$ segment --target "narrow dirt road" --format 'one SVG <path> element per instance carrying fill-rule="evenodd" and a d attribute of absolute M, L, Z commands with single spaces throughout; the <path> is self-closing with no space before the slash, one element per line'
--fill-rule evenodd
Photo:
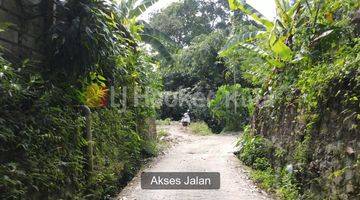
<path fill-rule="evenodd" d="M 171 139 L 179 142 L 173 148 L 169 149 L 169 152 L 153 161 L 144 171 L 149 172 L 219 172 L 221 177 L 221 185 L 219 190 L 142 190 L 140 184 L 140 174 L 131 181 L 128 185 L 119 195 L 117 199 L 124 200 L 255 200 L 272 199 L 264 192 L 260 191 L 248 177 L 238 159 L 233 155 L 236 136 L 232 135 L 222 135 L 200 136 L 194 135 L 190 133 L 184 128 L 179 125 L 170 125 L 162 128 L 169 132 Z"/>

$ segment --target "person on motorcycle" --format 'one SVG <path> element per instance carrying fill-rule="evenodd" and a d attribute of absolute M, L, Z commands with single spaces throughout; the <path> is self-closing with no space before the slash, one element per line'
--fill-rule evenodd
<path fill-rule="evenodd" d="M 182 125 L 186 127 L 186 126 L 190 125 L 190 121 L 189 110 L 186 110 L 188 111 L 184 113 L 182 118 L 181 121 Z"/>

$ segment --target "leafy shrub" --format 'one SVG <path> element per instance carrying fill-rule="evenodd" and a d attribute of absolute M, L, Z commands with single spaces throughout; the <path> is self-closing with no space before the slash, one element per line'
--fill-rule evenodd
<path fill-rule="evenodd" d="M 274 171 L 270 168 L 265 169 L 267 170 L 255 170 L 251 172 L 251 176 L 256 182 L 260 184 L 263 189 L 270 191 L 275 186 L 277 181 L 276 182 L 276 177 Z"/>
<path fill-rule="evenodd" d="M 272 149 L 272 145 L 270 145 L 268 141 L 261 136 L 252 136 L 249 129 L 249 126 L 247 126 L 238 144 L 241 148 L 238 156 L 245 164 L 250 166 L 255 170 L 251 172 L 251 177 L 263 188 L 270 191 L 275 191 L 282 199 L 293 200 L 298 199 L 299 195 L 299 189 L 296 183 L 296 180 L 292 172 L 288 172 L 286 168 L 282 168 L 279 172 L 275 171 L 274 167 L 270 164 L 270 157 L 276 156 L 277 157 L 282 157 L 284 150 L 278 149 L 273 152 Z"/>
<path fill-rule="evenodd" d="M 48 33 L 50 37 L 46 42 L 49 55 L 44 56 L 47 60 L 38 66 L 32 66 L 32 61 L 22 64 L 11 64 L 0 56 L 0 185 L 0 199 L 108 199 L 113 196 L 132 178 L 139 168 L 143 157 L 152 155 L 156 153 L 154 142 L 145 140 L 142 120 L 154 114 L 153 95 L 149 98 L 152 103 L 148 104 L 141 101 L 136 109 L 132 100 L 136 85 L 142 92 L 147 85 L 154 90 L 158 87 L 157 79 L 154 75 L 153 64 L 141 51 L 134 48 L 135 42 L 130 33 L 119 22 L 116 10 L 109 4 L 99 1 L 67 1 L 59 4 L 57 8 L 57 22 Z M 93 82 L 87 81 L 89 74 L 101 74 L 107 77 L 98 77 L 108 86 L 110 82 L 115 89 L 128 87 L 130 97 L 121 102 L 129 106 L 125 113 L 116 107 L 103 109 L 98 108 L 105 95 L 105 88 L 101 88 L 102 83 L 90 88 L 84 99 L 79 98 L 79 91 L 83 91 Z M 87 160 L 84 151 L 89 144 L 84 137 L 84 129 L 85 121 L 78 107 L 95 95 L 95 99 L 90 101 L 88 105 L 93 107 L 91 113 L 94 150 L 94 171 L 90 174 L 87 168 Z M 115 101 L 120 99 L 120 94 L 114 94 Z"/>
<path fill-rule="evenodd" d="M 306 134 L 303 141 L 301 142 L 297 141 L 295 150 L 294 155 L 294 160 L 300 163 L 305 164 L 307 163 L 309 159 L 309 155 L 310 147 L 311 138 L 310 134 Z"/>
<path fill-rule="evenodd" d="M 169 118 L 167 118 L 163 120 L 157 120 L 156 123 L 158 125 L 170 125 L 171 123 L 171 119 Z"/>
<path fill-rule="evenodd" d="M 217 91 L 214 99 L 210 101 L 209 106 L 210 110 L 214 115 L 216 119 L 223 120 L 225 121 L 225 130 L 231 131 L 232 130 L 240 130 L 243 126 L 249 122 L 250 114 L 252 113 L 253 107 L 252 102 L 252 98 L 250 90 L 246 88 L 242 88 L 238 83 L 234 85 L 224 85 L 220 87 Z"/>
<path fill-rule="evenodd" d="M 251 178 L 255 180 L 258 184 L 259 183 L 262 188 L 268 191 L 275 191 L 278 196 L 282 199 L 287 200 L 295 200 L 299 199 L 299 189 L 295 182 L 294 175 L 288 172 L 284 169 L 282 169 L 280 173 L 276 173 L 272 168 L 268 168 L 264 170 L 255 170 L 251 172 Z"/>
<path fill-rule="evenodd" d="M 195 122 L 190 124 L 189 129 L 190 129 L 192 133 L 199 135 L 204 135 L 202 136 L 214 134 L 212 132 L 209 128 L 206 123 L 202 122 Z"/>
<path fill-rule="evenodd" d="M 299 199 L 299 189 L 295 182 L 296 182 L 294 177 L 293 174 L 287 171 L 285 170 L 287 169 L 282 169 L 280 176 L 279 185 L 277 189 L 276 188 L 276 193 L 278 194 L 281 199 L 288 200 L 295 200 Z"/>
<path fill-rule="evenodd" d="M 252 125 L 256 133 L 272 139 L 277 142 L 276 146 L 280 146 L 273 155 L 262 157 L 255 146 L 259 146 L 262 140 L 254 136 L 248 138 L 244 137 L 244 146 L 239 155 L 242 160 L 254 168 L 267 168 L 266 157 L 276 160 L 272 162 L 282 168 L 291 161 L 296 167 L 295 174 L 278 169 L 274 170 L 279 184 L 274 186 L 281 198 L 288 199 L 299 199 L 300 193 L 309 190 L 314 194 L 323 198 L 340 198 L 334 191 L 338 190 L 345 191 L 339 183 L 330 190 L 328 186 L 322 183 L 328 180 L 321 175 L 328 172 L 326 168 L 319 169 L 314 173 L 308 163 L 328 162 L 329 156 L 323 157 L 322 153 L 326 145 L 332 141 L 342 139 L 344 143 L 357 140 L 355 136 L 358 126 L 359 106 L 359 93 L 360 89 L 359 72 L 359 24 L 358 20 L 359 0 L 336 0 L 323 2 L 315 1 L 276 1 L 277 10 L 281 10 L 276 17 L 276 22 L 269 21 L 243 1 L 229 0 L 231 10 L 241 12 L 236 20 L 240 25 L 233 28 L 233 35 L 220 55 L 227 59 L 227 66 L 231 69 L 239 70 L 240 78 L 244 78 L 250 82 L 250 88 L 257 97 L 257 106 Z M 331 125 L 337 130 L 323 130 L 322 124 L 329 116 L 331 121 L 340 122 L 339 126 Z M 338 165 L 356 165 L 354 161 L 350 162 L 344 160 L 343 156 L 331 155 L 331 159 L 339 161 Z M 261 28 L 243 25 L 249 22 L 247 17 L 241 15 L 246 15 L 258 24 L 261 24 Z M 357 198 L 353 194 L 347 193 L 344 198 Z M 319 137 L 323 131 L 327 132 L 326 137 Z M 299 137 L 298 128 L 305 133 Z M 292 119 L 291 115 L 295 115 L 295 121 L 287 121 Z M 347 128 L 343 127 L 341 121 L 346 125 L 347 120 Z M 324 146 L 313 146 L 318 143 Z M 313 22 L 310 27 L 308 21 Z M 339 112 L 339 116 L 332 115 Z"/>
<path fill-rule="evenodd" d="M 80 114 L 75 109 L 52 104 L 53 101 L 57 101 L 58 94 L 56 88 L 51 91 L 47 91 L 39 90 L 39 87 L 26 83 L 24 80 L 16 83 L 21 88 L 8 99 L 3 96 L 0 100 L 5 104 L 1 104 L 0 115 L 0 141 L 1 145 L 0 152 L 0 159 L 1 163 L 0 172 L 0 187 L 2 199 L 49 198 L 75 198 L 81 196 L 84 191 L 85 176 L 84 169 L 84 157 L 81 149 L 85 146 L 84 139 L 82 133 L 84 121 Z M 1 93 L 6 91 L 1 88 Z"/>
<path fill-rule="evenodd" d="M 92 117 L 92 128 L 94 143 L 94 175 L 89 186 L 86 180 L 85 157 L 83 151 L 87 144 L 83 136 L 85 122 L 79 110 L 75 107 L 63 106 L 58 103 L 67 101 L 66 96 L 58 87 L 48 90 L 39 82 L 33 84 L 26 79 L 35 75 L 33 70 L 31 75 L 25 73 L 19 74 L 10 64 L 3 60 L 1 64 L 1 72 L 7 77 L 2 79 L 0 93 L 3 94 L 1 98 L 0 121 L 0 140 L 1 144 L 0 153 L 1 166 L 0 171 L 1 199 L 18 199 L 33 198 L 37 199 L 80 198 L 84 197 L 98 199 L 117 194 L 120 187 L 133 177 L 140 165 L 141 158 L 145 156 L 142 152 L 147 156 L 155 154 L 155 143 L 145 142 L 136 131 L 136 115 L 131 111 L 122 114 L 116 109 L 93 110 Z"/>
<path fill-rule="evenodd" d="M 272 166 L 270 164 L 268 158 L 256 158 L 253 164 L 252 165 L 254 169 L 261 170 L 265 170 L 269 168 L 270 167 Z"/>
<path fill-rule="evenodd" d="M 152 139 L 145 139 L 143 145 L 142 149 L 141 153 L 142 151 L 142 156 L 146 158 L 151 157 L 157 156 L 158 155 L 160 150 L 159 151 L 159 147 L 157 141 Z"/>
<path fill-rule="evenodd" d="M 134 131 L 133 114 L 129 112 L 121 114 L 116 110 L 112 109 L 104 109 L 92 114 L 92 122 L 94 142 L 95 145 L 94 152 L 95 163 L 101 172 L 105 168 L 112 168 L 112 166 L 122 162 L 122 169 L 113 168 L 120 171 L 111 171 L 111 174 L 121 179 L 120 183 L 124 184 L 127 180 L 131 179 L 138 168 L 140 164 L 142 139 L 139 134 Z"/>
<path fill-rule="evenodd" d="M 269 157 L 271 152 L 271 146 L 267 140 L 261 136 L 252 136 L 249 129 L 251 127 L 247 126 L 245 129 L 241 138 L 238 142 L 238 146 L 240 147 L 240 151 L 238 155 L 238 156 L 242 162 L 243 161 L 245 164 L 250 166 L 264 168 L 264 167 L 269 165 L 268 162 Z"/>

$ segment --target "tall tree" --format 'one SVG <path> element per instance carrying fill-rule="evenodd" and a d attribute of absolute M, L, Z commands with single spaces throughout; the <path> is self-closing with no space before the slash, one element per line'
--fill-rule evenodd
<path fill-rule="evenodd" d="M 208 34 L 217 29 L 223 29 L 227 27 L 229 23 L 229 11 L 227 1 L 225 0 L 208 1 L 204 0 L 185 0 L 181 2 L 174 3 L 165 9 L 160 13 L 155 14 L 150 20 L 150 24 L 168 35 L 175 41 L 181 45 L 185 46 L 189 45 L 192 40 L 196 37 L 203 34 Z"/>

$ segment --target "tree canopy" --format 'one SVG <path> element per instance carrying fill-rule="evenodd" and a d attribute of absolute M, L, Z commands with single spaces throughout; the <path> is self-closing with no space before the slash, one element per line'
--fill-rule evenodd
<path fill-rule="evenodd" d="M 150 20 L 150 24 L 168 35 L 175 41 L 182 46 L 189 45 L 194 38 L 198 36 L 203 34 L 207 34 L 211 33 L 214 29 L 225 29 L 229 24 L 229 11 L 227 1 L 225 0 L 208 1 L 204 0 L 185 0 L 183 1 L 174 3 L 160 12 L 152 16 Z"/>

